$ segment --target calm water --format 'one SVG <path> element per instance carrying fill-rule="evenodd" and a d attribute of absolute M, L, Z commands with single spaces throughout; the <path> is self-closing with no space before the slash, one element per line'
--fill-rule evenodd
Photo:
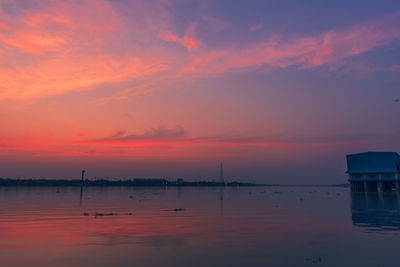
<path fill-rule="evenodd" d="M 347 188 L 256 187 L 252 188 L 85 188 L 81 196 L 79 188 L 11 188 L 0 188 L 0 266 L 40 265 L 45 266 L 316 266 L 398 266 L 399 258 L 398 248 L 400 243 L 400 198 L 394 193 L 380 195 L 371 193 L 367 197 L 351 194 Z M 96 216 L 96 213 L 112 213 L 112 216 Z"/>

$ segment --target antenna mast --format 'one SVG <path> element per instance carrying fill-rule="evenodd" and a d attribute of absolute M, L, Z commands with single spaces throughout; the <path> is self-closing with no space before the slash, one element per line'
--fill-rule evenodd
<path fill-rule="evenodd" d="M 219 181 L 220 183 L 224 183 L 224 179 L 223 168 L 223 164 L 221 161 L 220 166 L 220 170 Z"/>

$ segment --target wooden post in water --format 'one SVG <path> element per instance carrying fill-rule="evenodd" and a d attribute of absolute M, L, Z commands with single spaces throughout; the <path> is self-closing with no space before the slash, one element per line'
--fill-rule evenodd
<path fill-rule="evenodd" d="M 80 207 L 82 204 L 82 199 L 83 191 L 84 179 L 84 175 L 86 171 L 84 170 L 82 170 L 81 182 L 80 193 Z"/>
<path fill-rule="evenodd" d="M 84 183 L 84 175 L 86 171 L 84 170 L 82 170 L 81 183 L 82 186 Z"/>

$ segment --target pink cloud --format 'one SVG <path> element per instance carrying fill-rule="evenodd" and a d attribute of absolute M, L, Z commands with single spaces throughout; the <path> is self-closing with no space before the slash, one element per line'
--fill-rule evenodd
<path fill-rule="evenodd" d="M 400 65 L 395 65 L 393 66 L 387 67 L 385 70 L 393 72 L 399 72 L 400 70 Z"/>
<path fill-rule="evenodd" d="M 96 89 L 98 85 L 123 83 L 129 81 L 135 81 L 135 86 L 122 87 L 110 98 L 118 100 L 140 95 L 137 91 L 151 92 L 173 82 L 231 71 L 247 71 L 267 66 L 271 69 L 292 66 L 300 68 L 311 68 L 325 65 L 342 66 L 350 58 L 390 43 L 400 37 L 400 31 L 397 26 L 400 22 L 400 14 L 396 13 L 376 20 L 341 29 L 335 29 L 313 36 L 298 36 L 289 38 L 276 35 L 261 41 L 242 44 L 228 44 L 223 47 L 213 48 L 195 37 L 196 28 L 199 22 L 193 22 L 189 24 L 183 36 L 179 36 L 169 20 L 169 4 L 165 2 L 154 5 L 146 1 L 134 2 L 137 13 L 130 25 L 122 18 L 120 13 L 107 1 L 73 1 L 63 2 L 53 1 L 42 10 L 24 11 L 21 16 L 15 17 L 1 13 L 0 32 L 0 100 L 9 99 L 36 99 L 73 92 Z M 211 29 L 216 23 L 219 32 L 226 24 L 214 19 L 203 20 Z M 164 45 L 164 41 L 175 43 L 185 47 L 190 53 L 172 49 Z M 258 24 L 251 26 L 250 31 L 258 30 L 263 25 Z M 23 60 L 28 53 L 30 62 Z M 152 16 L 159 12 L 160 16 Z"/>
<path fill-rule="evenodd" d="M 10 30 L 10 26 L 3 22 L 0 22 L 0 29 L 5 30 Z"/>
<path fill-rule="evenodd" d="M 90 90 L 97 85 L 107 83 L 116 83 L 125 81 L 129 79 L 141 79 L 147 75 L 165 70 L 164 59 L 158 55 L 146 53 L 140 53 L 133 45 L 130 53 L 126 54 L 119 51 L 121 45 L 120 38 L 126 38 L 127 34 L 120 16 L 107 1 L 91 1 L 85 2 L 71 1 L 69 2 L 55 2 L 44 10 L 39 11 L 35 10 L 25 12 L 22 16 L 14 18 L 3 15 L 8 22 L 0 27 L 0 55 L 5 55 L 9 58 L 13 58 L 12 64 L 0 64 L 0 100 L 9 98 L 22 99 L 36 99 L 75 91 Z M 36 57 L 28 64 L 21 59 L 25 52 Z"/>
<path fill-rule="evenodd" d="M 262 29 L 263 25 L 259 23 L 260 24 L 255 24 L 250 27 L 249 30 L 250 32 L 254 32 L 259 30 Z"/>
<path fill-rule="evenodd" d="M 167 33 L 161 34 L 160 37 L 162 40 L 176 43 L 181 45 L 185 47 L 188 51 L 192 51 L 196 49 L 200 46 L 200 42 L 197 38 L 185 36 L 181 38 L 178 37 L 174 34 L 170 32 Z"/>
<path fill-rule="evenodd" d="M 396 39 L 400 38 L 400 30 L 397 26 L 400 22 L 400 14 L 397 13 L 371 22 L 361 24 L 348 28 L 331 30 L 316 36 L 303 37 L 299 37 L 288 40 L 283 40 L 280 36 L 275 36 L 267 40 L 251 43 L 244 46 L 238 47 L 231 45 L 223 49 L 206 51 L 192 55 L 188 64 L 183 68 L 183 73 L 188 73 L 204 75 L 225 72 L 230 70 L 247 68 L 258 68 L 266 65 L 275 68 L 282 68 L 290 66 L 298 66 L 302 68 L 307 68 L 319 66 L 327 64 L 344 64 L 345 60 L 349 58 L 372 50 L 378 47 L 388 44 Z"/>
<path fill-rule="evenodd" d="M 231 157 L 239 157 L 247 155 L 256 155 L 267 150 L 296 149 L 308 149 L 312 147 L 338 147 L 359 142 L 371 141 L 367 138 L 362 138 L 356 141 L 343 138 L 329 138 L 319 137 L 303 139 L 295 138 L 252 136 L 212 136 L 200 137 L 190 136 L 183 127 L 178 126 L 172 128 L 158 127 L 138 133 L 134 133 L 121 130 L 117 130 L 105 136 L 101 133 L 83 132 L 71 132 L 71 136 L 62 137 L 58 136 L 22 135 L 2 139 L 7 145 L 0 145 L 0 154 L 15 153 L 22 153 L 33 156 L 39 155 L 45 158 L 54 157 L 103 156 L 136 157 L 156 156 L 161 157 L 201 157 L 209 155 L 210 151 L 215 155 L 225 155 Z"/>
<path fill-rule="evenodd" d="M 108 3 L 104 1 L 100 1 L 96 2 L 92 1 L 88 2 L 72 1 L 66 3 L 55 1 L 50 4 L 43 10 L 24 11 L 22 15 L 14 17 L 5 14 L 3 15 L 9 26 L 7 30 L 0 33 L 0 42 L 5 44 L 12 48 L 16 48 L 28 53 L 39 54 L 44 54 L 55 50 L 59 50 L 64 52 L 74 50 L 89 44 L 93 49 L 98 39 L 106 39 L 113 32 L 121 27 L 122 23 L 118 15 Z M 107 22 L 97 16 L 101 13 L 107 14 Z"/>
<path fill-rule="evenodd" d="M 186 31 L 185 35 L 181 38 L 179 37 L 175 34 L 171 32 L 167 32 L 160 34 L 161 41 L 162 40 L 172 42 L 179 44 L 185 47 L 188 51 L 192 51 L 198 48 L 199 48 L 200 44 L 201 44 L 200 40 L 197 39 L 193 36 L 195 36 L 195 32 L 197 25 L 196 23 L 191 23 L 193 24 L 190 24 Z"/>

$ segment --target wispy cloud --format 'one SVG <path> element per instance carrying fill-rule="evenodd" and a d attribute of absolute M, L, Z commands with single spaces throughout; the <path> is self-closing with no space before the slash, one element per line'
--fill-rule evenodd
<path fill-rule="evenodd" d="M 0 156 L 6 155 L 27 158 L 32 157 L 57 159 L 55 158 L 93 157 L 138 158 L 156 157 L 161 158 L 198 158 L 221 157 L 239 160 L 248 157 L 258 157 L 270 153 L 287 153 L 291 155 L 306 155 L 316 150 L 337 149 L 351 151 L 361 147 L 368 147 L 372 144 L 382 146 L 393 143 L 399 133 L 388 133 L 384 134 L 374 133 L 355 133 L 323 136 L 313 135 L 296 136 L 280 135 L 269 136 L 263 135 L 223 135 L 195 136 L 189 133 L 181 126 L 172 127 L 158 126 L 142 132 L 134 133 L 123 130 L 116 130 L 110 134 L 102 136 L 102 133 L 83 133 L 75 134 L 69 138 L 60 138 L 56 136 L 22 136 L 10 138 L 2 138 L 3 142 L 0 146 Z"/>
<path fill-rule="evenodd" d="M 143 133 L 139 134 L 128 134 L 122 130 L 117 130 L 109 136 L 102 138 L 93 140 L 93 142 L 119 142 L 140 141 L 144 140 L 149 141 L 154 141 L 173 140 L 185 138 L 186 132 L 183 127 L 179 126 L 170 129 L 163 126 L 158 126 L 160 127 L 153 128 Z"/>
<path fill-rule="evenodd" d="M 19 16 L 12 16 L 1 10 L 0 35 L 0 100 L 11 99 L 35 99 L 85 90 L 94 90 L 103 84 L 117 84 L 135 80 L 135 86 L 121 87 L 119 91 L 111 96 L 115 101 L 139 95 L 136 90 L 150 91 L 154 88 L 163 88 L 168 84 L 196 77 L 203 77 L 231 71 L 249 71 L 263 67 L 268 70 L 293 66 L 300 68 L 313 68 L 327 66 L 333 71 L 344 65 L 353 57 L 386 45 L 400 38 L 400 13 L 396 13 L 348 27 L 329 30 L 313 36 L 282 36 L 277 33 L 271 37 L 258 41 L 239 43 L 225 43 L 223 47 L 216 47 L 195 35 L 199 22 L 210 28 L 216 27 L 219 32 L 226 25 L 216 18 L 204 16 L 200 21 L 193 21 L 186 26 L 184 34 L 177 34 L 177 30 L 170 21 L 170 4 L 164 1 L 153 3 L 142 1 L 135 2 L 134 12 L 138 13 L 130 24 L 110 2 L 103 0 L 98 1 L 52 1 L 42 9 L 24 10 Z M 165 42 L 171 42 L 183 46 L 187 51 L 172 49 Z M 249 31 L 263 31 L 261 23 L 250 26 Z M 154 7 L 159 15 L 155 17 Z"/>
<path fill-rule="evenodd" d="M 400 30 L 397 26 L 400 22 L 400 13 L 396 13 L 382 18 L 352 26 L 348 28 L 337 29 L 333 29 L 315 36 L 287 38 L 277 35 L 267 40 L 250 43 L 244 46 L 238 46 L 232 45 L 223 49 L 205 51 L 192 56 L 190 62 L 184 69 L 185 73 L 211 74 L 224 72 L 236 69 L 252 69 L 267 65 L 276 68 L 284 68 L 290 66 L 296 66 L 302 68 L 309 68 L 327 65 L 344 65 L 347 59 L 378 48 L 400 38 Z"/>
<path fill-rule="evenodd" d="M 200 40 L 199 40 L 195 38 L 195 34 L 196 24 L 194 23 L 190 25 L 189 25 L 184 36 L 180 38 L 175 34 L 171 32 L 167 32 L 160 34 L 160 38 L 165 41 L 173 42 L 181 45 L 185 47 L 189 52 L 199 48 L 200 44 L 201 44 Z"/>
<path fill-rule="evenodd" d="M 254 32 L 259 30 L 262 29 L 263 25 L 260 23 L 252 25 L 249 29 L 250 32 Z"/>
<path fill-rule="evenodd" d="M 78 143 L 111 145 L 109 144 L 140 144 L 144 141 L 148 144 L 160 145 L 160 143 L 164 144 L 168 144 L 172 146 L 187 146 L 187 147 L 200 145 L 216 147 L 245 146 L 278 147 L 291 147 L 314 146 L 336 146 L 351 143 L 376 141 L 380 139 L 382 135 L 369 133 L 357 134 L 347 134 L 327 136 L 291 136 L 287 137 L 281 136 L 259 136 L 237 135 L 225 135 L 203 136 L 194 137 L 189 135 L 187 131 L 181 126 L 177 126 L 173 128 L 168 128 L 160 126 L 141 133 L 128 133 L 124 130 L 116 130 L 105 137 L 77 141 Z M 392 138 L 395 134 L 385 136 Z"/>
<path fill-rule="evenodd" d="M 24 99 L 36 99 L 75 91 L 90 90 L 97 85 L 107 83 L 117 83 L 132 79 L 139 79 L 153 73 L 165 70 L 164 61 L 160 56 L 147 53 L 139 53 L 134 44 L 129 53 L 122 53 L 120 40 L 128 38 L 124 24 L 116 10 L 106 1 L 74 1 L 64 2 L 54 1 L 43 10 L 27 10 L 17 17 L 13 17 L 3 14 L 5 21 L 0 32 L 0 49 L 2 56 L 0 60 L 0 100 L 9 98 Z"/>
<path fill-rule="evenodd" d="M 170 32 L 166 33 L 165 33 L 160 36 L 162 40 L 173 42 L 181 45 L 187 48 L 188 51 L 192 51 L 198 48 L 200 44 L 200 41 L 192 37 L 185 36 L 181 38 L 178 37 L 174 34 Z"/>

